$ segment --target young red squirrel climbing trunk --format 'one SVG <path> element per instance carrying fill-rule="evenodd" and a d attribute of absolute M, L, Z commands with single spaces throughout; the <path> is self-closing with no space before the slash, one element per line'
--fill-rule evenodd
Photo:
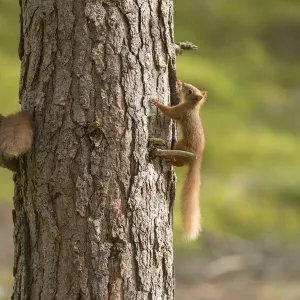
<path fill-rule="evenodd" d="M 181 103 L 175 106 L 171 107 L 160 104 L 156 98 L 151 101 L 167 116 L 175 120 L 179 123 L 182 133 L 182 139 L 177 142 L 174 147 L 174 150 L 180 150 L 190 152 L 194 154 L 195 158 L 189 158 L 181 156 L 173 156 L 171 159 L 171 163 L 175 166 L 181 167 L 188 164 L 189 168 L 184 183 L 181 196 L 182 202 L 182 215 L 184 231 L 187 238 L 192 240 L 197 238 L 201 229 L 200 222 L 199 192 L 200 188 L 200 169 L 205 142 L 203 129 L 201 121 L 199 117 L 199 110 L 206 97 L 206 91 L 201 91 L 191 85 L 179 82 L 178 83 L 181 93 Z"/>

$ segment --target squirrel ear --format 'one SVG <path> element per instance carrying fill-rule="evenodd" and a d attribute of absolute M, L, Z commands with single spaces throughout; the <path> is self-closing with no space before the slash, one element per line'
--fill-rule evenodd
<path fill-rule="evenodd" d="M 205 96 L 207 95 L 207 91 L 202 91 L 202 95 Z"/>
<path fill-rule="evenodd" d="M 203 99 L 203 95 L 199 95 L 198 97 L 198 101 L 201 101 Z"/>

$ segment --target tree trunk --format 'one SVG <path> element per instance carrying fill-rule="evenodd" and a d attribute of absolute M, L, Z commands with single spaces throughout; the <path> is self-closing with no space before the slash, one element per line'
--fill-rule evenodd
<path fill-rule="evenodd" d="M 172 123 L 160 114 L 150 104 L 151 97 L 157 96 L 166 104 L 175 100 L 174 94 L 176 82 L 173 31 L 173 0 L 167 0 L 43 0 L 21 0 L 21 15 L 22 31 L 19 51 L 22 62 L 20 89 L 20 99 L 23 108 L 32 114 L 36 130 L 34 144 L 30 153 L 20 160 L 21 172 L 15 176 L 14 219 L 15 229 L 14 233 L 15 253 L 14 271 L 15 281 L 12 299 L 70 300 L 87 299 L 173 299 L 174 289 L 171 204 L 174 199 L 175 179 L 172 169 L 159 159 L 150 160 L 147 142 L 149 137 L 160 137 L 171 143 L 173 134 Z M 86 128 L 92 121 L 99 121 L 101 127 L 88 135 Z"/>

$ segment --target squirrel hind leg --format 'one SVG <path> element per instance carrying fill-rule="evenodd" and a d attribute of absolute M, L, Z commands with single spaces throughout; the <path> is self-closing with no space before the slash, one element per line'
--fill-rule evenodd
<path fill-rule="evenodd" d="M 174 156 L 172 160 L 172 163 L 174 166 L 181 167 L 188 164 L 190 160 L 188 157 L 180 156 Z M 184 141 L 182 140 L 178 140 L 180 141 L 177 141 L 173 148 L 173 150 L 178 150 L 190 152 L 188 148 L 186 146 Z"/>
<path fill-rule="evenodd" d="M 18 170 L 18 158 L 14 157 L 6 157 L 0 154 L 0 167 L 3 167 L 8 169 L 14 172 L 17 172 Z"/>

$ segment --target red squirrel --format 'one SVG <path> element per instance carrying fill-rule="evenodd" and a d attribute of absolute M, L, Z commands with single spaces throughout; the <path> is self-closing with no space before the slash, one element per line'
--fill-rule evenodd
<path fill-rule="evenodd" d="M 197 238 L 201 230 L 200 219 L 199 194 L 200 188 L 200 169 L 205 143 L 204 133 L 201 121 L 199 115 L 199 111 L 207 96 L 207 92 L 199 90 L 190 84 L 182 83 L 178 80 L 178 85 L 180 89 L 180 94 L 181 102 L 177 105 L 172 107 L 163 105 L 156 99 L 152 99 L 152 101 L 161 112 L 170 118 L 177 121 L 182 131 L 182 139 L 177 142 L 174 146 L 174 150 L 180 150 L 190 152 L 194 154 L 195 158 L 189 158 L 181 156 L 175 156 L 171 158 L 171 163 L 175 166 L 180 167 L 188 164 L 188 169 L 184 183 L 181 196 L 182 204 L 182 217 L 185 236 L 192 241 Z"/>

